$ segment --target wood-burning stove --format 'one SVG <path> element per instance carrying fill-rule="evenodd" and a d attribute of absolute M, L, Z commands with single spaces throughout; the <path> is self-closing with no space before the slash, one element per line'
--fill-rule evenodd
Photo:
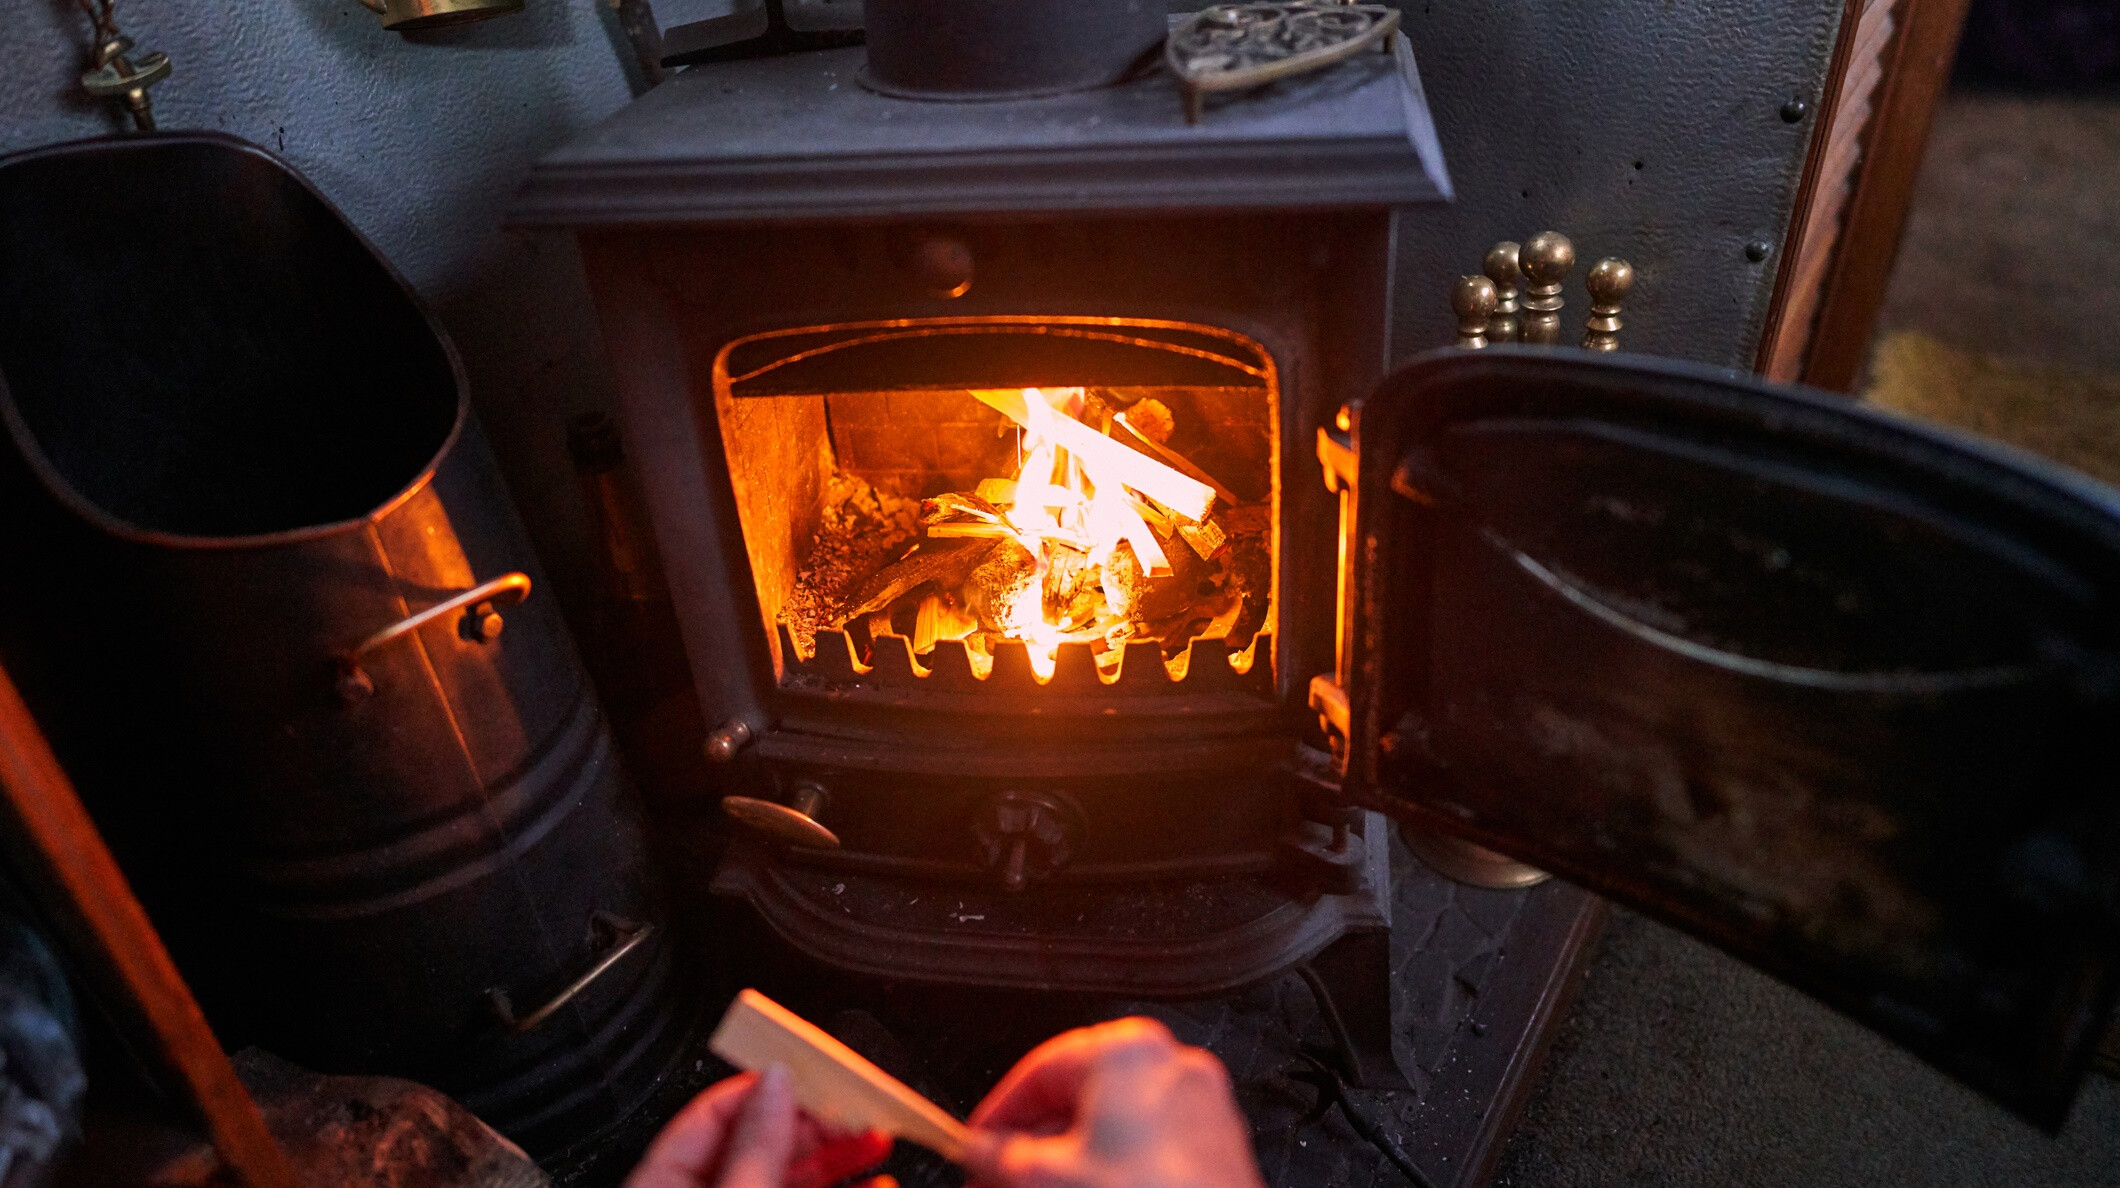
<path fill-rule="evenodd" d="M 860 89 L 857 50 L 722 63 L 689 71 L 538 167 L 516 217 L 578 230 L 615 369 L 628 452 L 640 467 L 727 796 L 758 831 L 730 850 L 713 881 L 815 959 L 888 978 L 1146 995 L 1207 994 L 1307 962 L 1357 1077 L 1390 1084 L 1383 816 L 1515 853 L 1702 934 L 1802 985 L 2033 1116 L 2055 1118 L 2115 989 L 2120 813 L 2083 771 L 2110 770 L 2120 518 L 2111 496 L 1903 425 L 1717 373 L 1534 349 L 1453 355 L 1386 376 L 1391 243 L 1449 191 L 1404 41 L 1395 50 L 1226 104 L 1187 128 L 1168 79 L 996 104 L 921 104 Z M 874 547 L 839 593 L 885 573 L 925 514 L 961 527 L 980 517 L 892 504 L 1027 480 L 1028 420 L 1059 414 L 1144 457 L 1117 416 L 1153 399 L 1176 423 L 1166 446 L 1263 518 L 1264 579 L 1222 573 L 1209 623 L 1082 638 L 1065 616 L 1013 637 L 980 615 L 961 573 L 819 602 L 819 541 Z M 992 498 L 980 514 L 1024 525 Z"/>
<path fill-rule="evenodd" d="M 763 828 L 726 858 L 715 889 L 745 898 L 794 945 L 837 966 L 897 977 L 1136 994 L 1204 994 L 1251 981 L 1386 925 L 1381 819 L 1318 800 L 1330 764 L 1307 700 L 1310 675 L 1334 670 L 1339 521 L 1314 459 L 1313 435 L 1383 374 L 1394 207 L 1443 199 L 1448 188 L 1409 53 L 1402 47 L 1225 107 L 1190 129 L 1169 79 L 1001 104 L 936 104 L 887 98 L 857 85 L 858 50 L 695 68 L 537 169 L 517 205 L 518 220 L 579 227 L 618 379 L 627 450 L 641 471 L 695 672 L 737 807 Z M 963 573 L 854 604 L 851 592 L 915 538 L 918 501 L 1016 478 L 1034 441 L 978 393 L 1029 391 L 1078 405 L 1062 415 L 1161 469 L 1168 458 L 1219 490 L 1216 545 L 1186 544 L 1169 522 L 1136 550 L 1183 550 L 1144 599 L 1161 609 L 1040 643 L 1016 631 L 973 631 Z M 1127 413 L 1162 424 L 1162 442 L 1124 431 Z M 922 601 L 958 626 L 921 626 Z"/>

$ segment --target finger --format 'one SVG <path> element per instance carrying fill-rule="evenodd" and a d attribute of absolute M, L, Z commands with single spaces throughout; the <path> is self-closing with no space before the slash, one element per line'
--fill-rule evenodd
<path fill-rule="evenodd" d="M 775 1063 L 763 1072 L 731 1129 L 718 1186 L 722 1188 L 782 1188 L 793 1147 L 797 1117 L 791 1076 L 785 1066 Z"/>
<path fill-rule="evenodd" d="M 1085 1082 L 1094 1067 L 1133 1048 L 1174 1048 L 1175 1041 L 1163 1024 L 1147 1018 L 1131 1017 L 1063 1033 L 1038 1046 L 1018 1062 L 978 1106 L 967 1121 L 975 1129 L 1002 1130 L 1060 1130 L 1071 1123 Z"/>
<path fill-rule="evenodd" d="M 976 1132 L 964 1148 L 962 1161 L 970 1185 L 1003 1185 L 1007 1188 L 1073 1188 L 1087 1182 L 1082 1166 L 1080 1143 L 1071 1136 L 1033 1136 Z"/>
<path fill-rule="evenodd" d="M 757 1080 L 752 1073 L 744 1073 L 725 1079 L 696 1096 L 664 1127 L 626 1183 L 625 1188 L 691 1188 L 703 1180 L 722 1148 L 729 1128 Z"/>
<path fill-rule="evenodd" d="M 880 1163 L 889 1156 L 894 1142 L 890 1136 L 878 1130 L 865 1133 L 836 1138 L 817 1146 L 790 1164 L 785 1177 L 787 1188 L 827 1188 Z"/>

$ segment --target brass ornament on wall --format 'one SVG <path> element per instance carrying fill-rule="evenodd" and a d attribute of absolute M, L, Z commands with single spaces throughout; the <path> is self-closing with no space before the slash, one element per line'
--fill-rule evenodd
<path fill-rule="evenodd" d="M 80 77 L 80 84 L 87 93 L 98 100 L 123 100 L 137 130 L 150 133 L 156 129 L 149 89 L 171 75 L 173 66 L 165 53 L 149 52 L 133 55 L 135 43 L 120 31 L 116 18 L 116 0 L 77 0 L 78 6 L 91 22 L 94 47 L 89 68 Z"/>
<path fill-rule="evenodd" d="M 1389 38 L 1400 26 L 1400 12 L 1384 5 L 1340 3 L 1329 0 L 1297 0 L 1287 3 L 1224 4 L 1208 7 L 1185 19 L 1165 40 L 1165 61 L 1184 93 L 1188 123 L 1199 122 L 1208 92 L 1243 90 L 1335 64 L 1371 47 L 1390 52 Z"/>
<path fill-rule="evenodd" d="M 384 29 L 403 33 L 440 28 L 502 16 L 521 11 L 524 0 L 360 0 L 363 5 L 383 17 L 382 25 Z"/>
<path fill-rule="evenodd" d="M 90 95 L 100 99 L 124 100 L 138 131 L 155 131 L 149 88 L 170 76 L 173 66 L 165 53 L 149 52 L 132 59 L 133 41 L 122 35 L 112 35 L 99 43 L 92 68 L 81 75 L 81 85 Z"/>

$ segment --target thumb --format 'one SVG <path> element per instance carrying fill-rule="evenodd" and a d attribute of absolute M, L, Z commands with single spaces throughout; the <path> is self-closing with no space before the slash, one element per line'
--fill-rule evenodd
<path fill-rule="evenodd" d="M 718 1184 L 723 1188 L 779 1188 L 783 1185 L 794 1145 L 796 1118 L 792 1079 L 786 1066 L 776 1063 L 768 1067 L 759 1078 L 733 1128 L 728 1152 Z"/>

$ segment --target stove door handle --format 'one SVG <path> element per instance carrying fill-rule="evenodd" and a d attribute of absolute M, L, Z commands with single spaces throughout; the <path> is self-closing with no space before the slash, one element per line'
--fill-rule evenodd
<path fill-rule="evenodd" d="M 724 796 L 720 802 L 725 814 L 783 844 L 816 849 L 838 849 L 842 845 L 839 837 L 818 818 L 829 796 L 823 785 L 813 780 L 796 781 L 787 804 L 739 795 Z"/>
<path fill-rule="evenodd" d="M 373 682 L 361 668 L 361 657 L 460 609 L 468 608 L 458 631 L 467 639 L 483 643 L 499 635 L 504 622 L 496 607 L 521 603 L 529 594 L 532 583 L 527 574 L 517 571 L 495 578 L 389 625 L 369 635 L 340 658 L 337 686 L 341 698 L 350 704 L 373 693 Z"/>
<path fill-rule="evenodd" d="M 486 992 L 487 1003 L 504 1028 L 513 1034 L 526 1033 L 538 1027 L 649 938 L 656 931 L 653 923 L 635 923 L 608 912 L 597 911 L 592 918 L 592 931 L 606 931 L 617 938 L 616 943 L 602 953 L 590 968 L 541 1006 L 526 1015 L 517 1017 L 507 991 L 493 987 Z"/>

